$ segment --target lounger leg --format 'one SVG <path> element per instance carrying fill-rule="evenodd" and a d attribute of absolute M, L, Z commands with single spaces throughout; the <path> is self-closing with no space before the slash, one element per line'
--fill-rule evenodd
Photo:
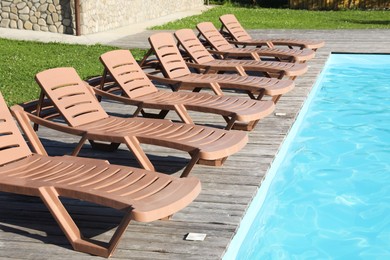
<path fill-rule="evenodd" d="M 120 144 L 121 143 L 112 143 L 108 144 L 104 143 L 100 143 L 93 140 L 89 140 L 90 143 L 93 149 L 106 151 L 111 152 L 117 150 Z"/>
<path fill-rule="evenodd" d="M 224 157 L 219 159 L 213 160 L 209 160 L 199 159 L 197 163 L 202 165 L 213 166 L 217 167 L 222 166 L 225 161 L 226 161 L 227 157 Z"/>
<path fill-rule="evenodd" d="M 251 91 L 247 90 L 246 92 L 251 99 L 257 99 L 255 95 L 253 95 L 253 93 Z"/>
<path fill-rule="evenodd" d="M 104 90 L 104 84 L 106 83 L 106 79 L 108 74 L 108 70 L 105 68 L 104 68 L 101 79 L 100 83 L 98 88 L 101 90 Z M 102 100 L 102 96 L 98 95 L 97 98 L 100 103 Z"/>
<path fill-rule="evenodd" d="M 265 93 L 265 89 L 261 89 L 259 92 L 258 96 L 256 97 L 252 92 L 248 91 L 246 91 L 246 92 L 251 99 L 261 100 L 264 97 Z"/>
<path fill-rule="evenodd" d="M 107 257 L 111 256 L 114 251 L 116 248 L 121 238 L 125 232 L 131 220 L 131 215 L 129 211 L 128 213 L 126 213 L 118 227 L 115 232 L 113 236 L 109 242 L 108 252 L 108 256 Z"/>
<path fill-rule="evenodd" d="M 161 110 L 158 114 L 150 113 L 146 112 L 144 109 L 140 109 L 140 113 L 141 113 L 143 117 L 148 118 L 153 118 L 164 119 L 169 112 L 169 110 Z M 137 110 L 138 112 L 138 109 Z"/>
<path fill-rule="evenodd" d="M 210 86 L 212 90 L 215 94 L 219 96 L 223 96 L 223 91 L 222 93 L 220 85 L 216 82 L 212 82 L 211 84 L 210 82 Z"/>
<path fill-rule="evenodd" d="M 183 122 L 187 124 L 194 124 L 193 121 L 189 115 L 186 108 L 183 105 L 179 104 L 178 105 L 174 105 L 175 109 L 176 112 Z"/>
<path fill-rule="evenodd" d="M 117 246 L 120 239 L 126 230 L 127 227 L 131 220 L 130 213 L 127 213 L 122 220 L 116 231 L 111 239 L 108 244 L 102 242 L 101 245 L 96 242 L 89 241 L 83 237 L 79 229 L 59 199 L 59 195 L 57 191 L 54 187 L 43 187 L 39 189 L 41 198 L 64 233 L 71 244 L 74 250 L 87 253 L 104 257 L 109 257 L 113 252 Z"/>
<path fill-rule="evenodd" d="M 259 121 L 260 120 L 254 120 L 248 123 L 235 123 L 232 128 L 234 130 L 235 130 L 252 131 L 255 127 Z"/>
<path fill-rule="evenodd" d="M 180 90 L 181 84 L 182 83 L 176 83 L 174 84 L 168 84 L 168 85 L 174 93 L 175 92 L 176 92 Z"/>
<path fill-rule="evenodd" d="M 143 108 L 142 106 L 138 106 L 137 110 L 133 113 L 133 117 L 137 117 L 139 113 L 142 113 L 140 112 L 144 109 Z"/>
<path fill-rule="evenodd" d="M 252 52 L 251 55 L 253 59 L 257 61 L 261 61 L 261 59 L 259 55 L 255 52 Z"/>
<path fill-rule="evenodd" d="M 259 92 L 259 93 L 256 99 L 259 100 L 260 100 L 264 97 L 265 93 L 265 89 L 261 89 Z"/>
<path fill-rule="evenodd" d="M 276 78 L 281 80 L 282 79 L 285 77 L 285 72 L 280 72 L 279 75 L 278 74 Z"/>
<path fill-rule="evenodd" d="M 72 156 L 77 156 L 81 149 L 87 139 L 86 135 L 83 135 L 76 147 L 73 151 L 72 154 Z"/>
<path fill-rule="evenodd" d="M 242 76 L 248 76 L 248 75 L 245 70 L 242 66 L 236 66 L 235 68 L 239 75 Z"/>
<path fill-rule="evenodd" d="M 138 140 L 134 137 L 125 137 L 125 142 L 130 151 L 132 151 L 140 165 L 145 169 L 147 170 L 154 171 L 154 167 L 142 149 Z"/>
<path fill-rule="evenodd" d="M 268 48 L 275 48 L 274 44 L 272 42 L 268 41 L 266 44 Z"/>
<path fill-rule="evenodd" d="M 276 95 L 278 96 L 274 96 L 273 95 L 272 100 L 274 103 L 275 104 L 278 102 L 281 97 L 281 95 Z"/>
<path fill-rule="evenodd" d="M 153 52 L 153 50 L 154 49 L 150 48 L 139 63 L 139 66 L 142 68 L 145 64 L 148 57 L 149 59 L 149 56 L 151 56 Z"/>
<path fill-rule="evenodd" d="M 36 110 L 36 114 L 39 118 L 40 116 L 40 115 L 43 105 L 45 95 L 43 90 L 41 90 L 41 91 L 37 105 Z M 34 127 L 33 127 L 35 131 L 38 131 L 39 125 L 35 123 L 34 122 Z"/>
<path fill-rule="evenodd" d="M 200 159 L 199 152 L 200 151 L 198 151 L 190 153 L 191 157 L 191 159 L 190 161 L 182 173 L 180 177 L 187 177 L 192 169 L 199 160 Z"/>
<path fill-rule="evenodd" d="M 236 115 L 230 118 L 226 116 L 224 116 L 225 121 L 227 122 L 227 127 L 226 125 L 225 130 L 229 130 L 232 129 L 233 125 L 234 126 L 236 119 L 237 121 L 237 117 Z"/>

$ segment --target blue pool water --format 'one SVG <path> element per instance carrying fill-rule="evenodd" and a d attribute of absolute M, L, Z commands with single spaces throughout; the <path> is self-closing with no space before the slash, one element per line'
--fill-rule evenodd
<path fill-rule="evenodd" d="M 390 55 L 374 55 L 332 54 L 273 164 L 267 176 L 246 215 L 224 258 L 229 259 L 390 259 Z"/>

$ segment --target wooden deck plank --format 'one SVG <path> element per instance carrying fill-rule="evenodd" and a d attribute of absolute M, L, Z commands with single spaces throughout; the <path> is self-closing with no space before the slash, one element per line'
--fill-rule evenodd
<path fill-rule="evenodd" d="M 241 151 L 228 159 L 223 167 L 196 166 L 191 174 L 202 180 L 202 193 L 191 205 L 175 215 L 171 221 L 158 221 L 151 223 L 131 223 L 112 259 L 219 259 L 225 251 L 246 209 L 261 183 L 271 163 L 324 64 L 330 52 L 390 53 L 390 39 L 388 30 L 255 30 L 250 32 L 255 38 L 265 34 L 270 37 L 296 37 L 326 40 L 326 46 L 318 51 L 315 59 L 309 62 L 309 70 L 303 77 L 296 79 L 296 88 L 290 93 L 282 97 L 275 112 L 283 115 L 273 115 L 261 121 L 255 131 L 249 133 L 249 144 Z M 96 257 L 73 251 L 53 219 L 39 199 L 0 192 L 0 259 L 91 259 Z M 107 239 L 113 232 L 122 214 L 113 210 L 75 200 L 67 200 L 66 204 L 76 221 L 87 236 L 92 236 L 97 239 Z M 149 156 L 158 165 L 157 170 L 170 174 L 179 174 L 189 157 L 182 153 L 173 150 L 149 146 L 144 146 Z M 62 135 L 50 130 L 42 128 L 37 132 L 51 155 L 61 155 L 70 152 L 79 139 L 70 136 Z M 87 145 L 80 155 L 107 159 L 114 163 L 137 166 L 136 161 L 123 145 L 114 154 L 90 150 Z M 112 43 L 112 45 L 130 47 L 134 42 L 143 43 L 142 47 L 147 47 L 146 39 L 152 32 L 146 32 L 135 36 L 128 37 Z M 112 113 L 130 113 L 131 109 L 125 108 L 115 102 L 103 102 L 103 106 Z M 223 122 L 220 118 L 203 114 L 193 114 L 195 121 L 210 124 Z M 183 238 L 189 232 L 207 233 L 205 241 L 187 241 Z M 175 116 L 171 112 L 168 117 L 175 120 Z"/>

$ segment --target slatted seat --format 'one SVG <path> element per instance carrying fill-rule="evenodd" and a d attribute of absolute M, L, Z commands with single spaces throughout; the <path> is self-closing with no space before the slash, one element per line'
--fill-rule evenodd
<path fill-rule="evenodd" d="M 282 39 L 284 38 L 276 39 L 271 38 L 267 39 L 253 39 L 250 35 L 241 25 L 237 19 L 233 14 L 227 14 L 220 16 L 219 20 L 222 24 L 220 31 L 222 35 L 226 35 L 228 40 L 231 44 L 239 45 L 245 48 L 247 46 L 253 46 L 260 47 L 265 45 L 270 48 L 274 48 L 276 46 L 287 46 L 292 49 L 294 47 L 298 47 L 301 49 L 307 48 L 315 51 L 325 45 L 325 42 L 320 40 L 300 39 Z"/>
<path fill-rule="evenodd" d="M 207 50 L 191 29 L 182 29 L 176 31 L 174 34 L 178 42 L 179 47 L 183 48 L 186 54 L 190 57 L 192 62 L 196 64 L 207 72 L 211 70 L 215 72 L 226 71 L 235 71 L 242 76 L 247 76 L 247 71 L 252 71 L 261 72 L 270 77 L 274 75 L 278 78 L 289 77 L 290 79 L 294 79 L 298 76 L 303 75 L 307 70 L 307 64 L 302 64 L 286 62 L 268 61 L 248 60 L 226 59 L 215 59 Z M 192 67 L 197 67 L 191 64 L 190 64 Z"/>
<path fill-rule="evenodd" d="M 179 92 L 170 92 L 157 89 L 142 70 L 131 54 L 129 50 L 114 50 L 101 55 L 100 59 L 105 68 L 99 88 L 94 89 L 97 94 L 138 107 L 133 116 L 137 116 L 141 112 L 144 116 L 148 116 L 164 118 L 169 110 L 174 110 L 185 123 L 193 124 L 193 120 L 187 111 L 194 111 L 221 115 L 227 120 L 227 125 L 225 129 L 234 129 L 235 124 L 238 120 L 241 128 L 245 125 L 245 130 L 252 130 L 259 120 L 270 114 L 274 109 L 274 103 L 271 101 L 260 101 L 232 96 L 218 96 L 205 93 Z M 149 108 L 162 110 L 158 115 L 144 112 L 143 108 Z M 111 84 L 110 75 L 116 84 Z"/>
<path fill-rule="evenodd" d="M 43 201 L 57 222 L 75 250 L 105 257 L 109 257 L 114 251 L 131 220 L 149 222 L 168 217 L 190 204 L 200 194 L 201 186 L 199 180 L 193 177 L 185 178 L 179 178 L 141 169 L 114 165 L 110 165 L 105 161 L 72 157 L 49 157 L 32 128 L 25 114 L 19 109 L 14 110 L 15 115 L 29 140 L 32 149 L 36 152 L 32 152 L 24 140 L 9 111 L 1 94 L 0 95 L 0 191 L 24 195 L 40 197 Z M 98 242 L 83 237 L 79 229 L 58 197 L 64 197 L 86 201 L 113 208 L 124 212 L 124 216 L 112 238 L 108 243 Z"/>
<path fill-rule="evenodd" d="M 236 57 L 243 58 L 241 57 L 250 58 L 256 60 L 261 60 L 262 57 L 270 58 L 271 57 L 283 61 L 303 63 L 315 57 L 315 52 L 310 49 L 294 49 L 272 48 L 239 48 L 232 45 L 226 40 L 214 25 L 210 22 L 204 22 L 197 24 L 196 28 L 197 28 L 199 32 L 201 37 L 211 46 L 210 52 L 214 54 L 218 55 L 225 59 L 228 58 Z"/>
<path fill-rule="evenodd" d="M 245 146 L 248 139 L 245 132 L 229 131 L 208 127 L 190 124 L 174 123 L 168 120 L 140 118 L 126 118 L 110 116 L 105 112 L 93 94 L 93 89 L 80 79 L 76 71 L 72 68 L 56 68 L 40 72 L 36 75 L 36 79 L 42 90 L 39 103 L 35 111 L 28 108 L 31 113 L 25 113 L 34 123 L 82 137 L 72 154 L 77 155 L 85 142 L 89 139 L 93 146 L 99 148 L 103 147 L 116 148 L 122 143 L 126 145 L 143 168 L 149 170 L 155 169 L 140 145 L 141 143 L 162 146 L 190 153 L 191 159 L 181 176 L 186 177 L 196 163 L 220 165 L 230 155 L 235 153 Z M 42 116 L 42 107 L 46 97 L 48 97 L 67 124 L 50 120 Z M 22 109 L 16 106 L 10 109 Z M 112 144 L 107 146 L 107 142 Z"/>
<path fill-rule="evenodd" d="M 202 74 L 192 73 L 186 64 L 177 47 L 173 36 L 169 33 L 158 33 L 149 37 L 149 41 L 153 51 L 156 55 L 158 59 L 167 82 L 176 85 L 177 89 L 183 89 L 198 90 L 204 88 L 208 88 L 218 95 L 223 95 L 222 90 L 227 89 L 247 93 L 251 98 L 260 100 L 265 95 L 272 96 L 272 100 L 276 103 L 282 95 L 293 89 L 295 83 L 291 80 L 280 80 L 272 78 L 261 77 L 220 74 Z M 163 81 L 157 77 L 152 79 Z"/>

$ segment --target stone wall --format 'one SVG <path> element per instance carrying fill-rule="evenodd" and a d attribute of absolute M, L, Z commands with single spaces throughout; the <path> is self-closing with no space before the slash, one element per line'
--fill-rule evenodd
<path fill-rule="evenodd" d="M 167 0 L 80 0 L 80 31 L 82 35 L 104 31 L 160 17 L 177 12 L 189 10 L 200 7 L 204 4 L 204 0 L 179 0 L 177 1 Z M 0 27 L 18 29 L 41 31 L 47 31 L 56 33 L 71 34 L 75 34 L 74 0 L 0 0 L 0 7 L 1 12 L 0 19 Z"/>
<path fill-rule="evenodd" d="M 40 31 L 47 31 L 56 33 L 75 34 L 74 15 L 72 5 L 74 5 L 73 1 L 69 0 L 1 0 L 0 5 L 1 12 L 0 19 L 0 27 Z"/>

